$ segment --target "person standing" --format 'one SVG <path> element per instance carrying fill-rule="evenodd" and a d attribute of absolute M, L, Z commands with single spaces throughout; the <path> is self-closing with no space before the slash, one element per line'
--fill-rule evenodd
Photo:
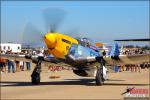
<path fill-rule="evenodd" d="M 2 74 L 3 70 L 3 58 L 0 57 L 0 71 Z"/>
<path fill-rule="evenodd" d="M 6 67 L 7 59 L 5 58 L 0 57 L 0 71 L 1 73 L 5 72 L 6 74 Z"/>
<path fill-rule="evenodd" d="M 9 59 L 4 58 L 3 67 L 3 72 L 7 73 L 6 72 L 6 68 L 7 60 Z"/>
<path fill-rule="evenodd" d="M 26 62 L 27 71 L 30 71 L 31 67 L 31 62 Z"/>
<path fill-rule="evenodd" d="M 14 62 L 13 60 L 8 60 L 8 72 L 9 74 L 12 68 L 12 72 L 15 73 L 15 69 Z"/>
<path fill-rule="evenodd" d="M 16 65 L 16 71 L 18 71 L 19 73 L 20 69 L 20 61 L 17 60 L 15 61 Z"/>
<path fill-rule="evenodd" d="M 27 71 L 30 71 L 31 67 L 31 62 L 27 61 L 24 63 L 26 63 L 26 67 Z M 27 55 L 31 55 L 32 54 L 31 51 L 25 51 L 26 56 Z"/>
<path fill-rule="evenodd" d="M 141 69 L 140 64 L 136 64 L 135 67 L 135 72 L 138 72 L 136 71 L 141 72 Z"/>
<path fill-rule="evenodd" d="M 103 54 L 103 57 L 106 57 L 106 51 L 104 50 L 102 54 Z"/>
<path fill-rule="evenodd" d="M 24 62 L 22 61 L 20 61 L 20 67 L 21 71 L 24 71 Z"/>
<path fill-rule="evenodd" d="M 15 73 L 15 71 L 14 60 L 8 60 L 8 73 L 10 73 L 11 68 L 12 70 L 12 72 Z M 7 54 L 13 54 L 12 51 L 13 50 L 9 48 L 6 53 Z"/>

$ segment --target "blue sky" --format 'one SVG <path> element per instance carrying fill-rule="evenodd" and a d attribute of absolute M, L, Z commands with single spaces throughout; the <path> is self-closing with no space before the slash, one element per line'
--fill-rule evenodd
<path fill-rule="evenodd" d="M 2 1 L 1 4 L 1 41 L 4 42 L 18 42 L 18 43 L 22 41 L 22 33 L 24 28 L 27 23 L 31 23 L 41 30 L 42 30 L 43 33 L 47 32 L 44 25 L 44 21 L 42 15 L 42 11 L 47 8 L 59 8 L 64 10 L 68 13 L 66 17 L 61 24 L 58 30 L 58 32 L 63 32 L 61 33 L 67 32 L 70 30 L 77 30 L 78 34 L 88 37 L 95 41 L 106 42 L 111 43 L 115 39 L 139 38 L 148 38 L 149 36 L 149 2 L 147 1 L 61 1 L 7 1 Z"/>

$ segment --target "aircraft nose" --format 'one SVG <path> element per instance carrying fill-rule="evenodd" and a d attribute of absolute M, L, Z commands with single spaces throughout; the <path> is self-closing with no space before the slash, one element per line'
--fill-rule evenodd
<path fill-rule="evenodd" d="M 56 39 L 54 34 L 51 34 L 49 33 L 44 36 L 44 40 L 46 44 L 48 47 L 49 48 L 54 48 L 56 44 Z"/>

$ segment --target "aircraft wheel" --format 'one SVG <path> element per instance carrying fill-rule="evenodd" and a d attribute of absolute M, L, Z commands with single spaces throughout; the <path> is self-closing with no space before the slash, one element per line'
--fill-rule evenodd
<path fill-rule="evenodd" d="M 32 75 L 32 84 L 34 85 L 38 85 L 40 82 L 40 74 L 36 72 Z"/>
<path fill-rule="evenodd" d="M 97 71 L 95 79 L 96 81 L 96 85 L 100 86 L 103 85 L 104 82 L 102 76 L 102 69 L 100 67 Z"/>

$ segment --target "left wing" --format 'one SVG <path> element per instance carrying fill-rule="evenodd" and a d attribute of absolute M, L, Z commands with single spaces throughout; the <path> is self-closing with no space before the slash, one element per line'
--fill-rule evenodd
<path fill-rule="evenodd" d="M 31 62 L 37 62 L 38 58 L 38 56 L 29 55 L 25 55 L 13 54 L 0 54 L 0 57 L 3 57 L 10 60 L 24 61 Z M 51 62 L 52 63 L 58 63 L 63 62 L 61 60 L 54 57 L 49 57 L 51 58 L 45 57 L 43 57 L 43 63 Z"/>
<path fill-rule="evenodd" d="M 25 55 L 13 54 L 0 54 L 0 57 L 3 57 L 10 60 L 25 61 L 32 61 L 32 59 L 29 55 Z"/>

